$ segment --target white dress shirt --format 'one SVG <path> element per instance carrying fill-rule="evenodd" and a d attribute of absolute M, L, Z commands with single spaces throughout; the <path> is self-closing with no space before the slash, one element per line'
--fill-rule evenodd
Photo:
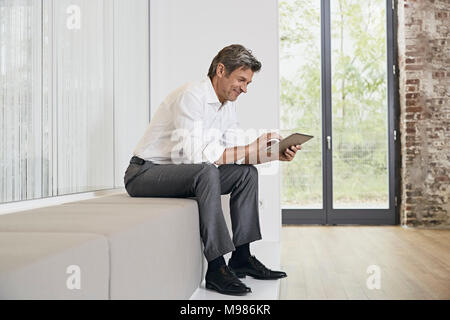
<path fill-rule="evenodd" d="M 219 100 L 210 79 L 206 78 L 202 81 L 187 83 L 169 94 L 156 111 L 149 125 L 134 151 L 134 155 L 157 164 L 184 163 L 197 163 L 206 162 L 213 163 L 219 159 L 226 148 L 246 144 L 241 136 L 236 114 L 236 104 L 228 100 L 222 105 Z"/>

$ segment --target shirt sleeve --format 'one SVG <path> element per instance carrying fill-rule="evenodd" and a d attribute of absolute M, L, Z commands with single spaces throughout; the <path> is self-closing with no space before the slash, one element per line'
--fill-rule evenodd
<path fill-rule="evenodd" d="M 228 148 L 238 146 L 244 146 L 248 144 L 247 140 L 243 131 L 240 127 L 238 122 L 237 117 L 235 106 L 233 106 L 233 110 L 230 119 L 229 124 L 222 136 L 222 141 L 224 145 Z"/>
<path fill-rule="evenodd" d="M 226 148 L 220 140 L 214 140 L 207 144 L 206 146 L 203 150 L 203 160 L 208 162 L 213 163 L 218 160 L 222 155 Z"/>
<path fill-rule="evenodd" d="M 225 146 L 219 137 L 211 137 L 205 134 L 203 106 L 202 102 L 192 93 L 187 90 L 181 97 L 174 110 L 174 124 L 175 128 L 178 132 L 177 136 L 179 137 L 183 153 L 190 163 L 197 163 L 206 162 L 213 163 L 218 160 L 225 150 Z"/>
<path fill-rule="evenodd" d="M 231 118 L 230 124 L 223 134 L 221 140 L 225 147 L 229 148 L 237 146 L 244 146 L 249 143 L 247 140 L 243 130 L 240 128 L 239 123 L 237 119 L 237 115 L 234 108 Z M 241 165 L 244 160 L 244 158 L 241 159 L 234 162 Z"/>

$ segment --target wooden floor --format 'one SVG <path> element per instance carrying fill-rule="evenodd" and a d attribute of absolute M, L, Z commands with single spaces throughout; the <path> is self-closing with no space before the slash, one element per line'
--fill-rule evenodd
<path fill-rule="evenodd" d="M 398 226 L 290 226 L 282 228 L 281 267 L 289 276 L 281 280 L 280 289 L 280 299 L 431 299 L 450 299 L 450 230 L 432 230 L 405 228 Z M 379 266 L 380 273 L 380 289 L 369 289 L 365 283 L 372 273 L 367 273 L 367 268 L 371 265 Z"/>

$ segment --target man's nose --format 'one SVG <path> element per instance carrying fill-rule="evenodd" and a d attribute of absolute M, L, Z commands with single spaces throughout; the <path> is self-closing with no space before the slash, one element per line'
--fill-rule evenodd
<path fill-rule="evenodd" d="M 247 85 L 245 84 L 244 83 L 241 87 L 241 91 L 244 91 L 242 92 L 247 93 Z"/>

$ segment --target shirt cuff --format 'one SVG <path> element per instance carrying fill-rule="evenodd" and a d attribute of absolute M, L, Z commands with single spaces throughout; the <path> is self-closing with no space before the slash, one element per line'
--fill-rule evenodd
<path fill-rule="evenodd" d="M 203 151 L 203 161 L 207 161 L 208 162 L 213 163 L 218 160 L 222 155 L 226 148 L 220 141 L 213 141 L 206 146 Z"/>

